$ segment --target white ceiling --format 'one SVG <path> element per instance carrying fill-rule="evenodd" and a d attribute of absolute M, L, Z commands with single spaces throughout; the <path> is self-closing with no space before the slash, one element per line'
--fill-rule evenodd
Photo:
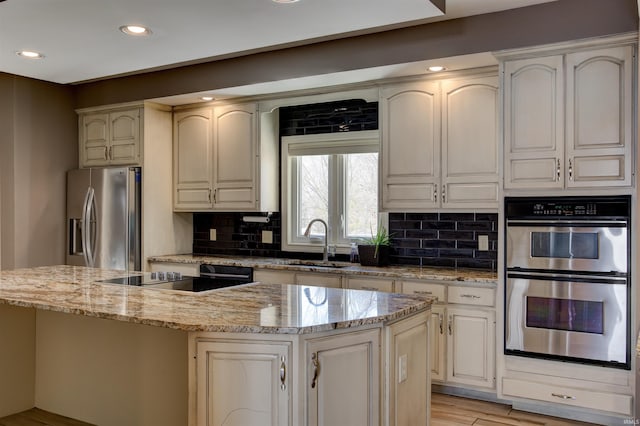
<path fill-rule="evenodd" d="M 446 0 L 446 16 L 427 0 L 303 0 L 290 4 L 277 4 L 268 0 L 0 0 L 0 71 L 58 83 L 74 83 L 226 56 L 329 38 L 336 38 L 347 34 L 373 32 L 386 28 L 409 26 L 434 20 L 449 19 L 521 7 L 555 0 Z M 147 26 L 154 32 L 148 37 L 128 37 L 117 28 L 128 23 Z M 30 60 L 15 55 L 18 50 L 33 50 L 45 54 L 44 59 Z"/>

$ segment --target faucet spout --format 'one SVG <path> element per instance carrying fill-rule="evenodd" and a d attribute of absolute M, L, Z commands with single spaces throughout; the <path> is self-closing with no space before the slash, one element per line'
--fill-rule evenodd
<path fill-rule="evenodd" d="M 328 226 L 326 222 L 321 219 L 317 218 L 310 221 L 304 233 L 304 237 L 309 237 L 312 225 L 316 222 L 320 222 L 324 227 L 324 232 L 325 230 L 324 236 L 323 259 L 324 263 L 328 261 Z"/>

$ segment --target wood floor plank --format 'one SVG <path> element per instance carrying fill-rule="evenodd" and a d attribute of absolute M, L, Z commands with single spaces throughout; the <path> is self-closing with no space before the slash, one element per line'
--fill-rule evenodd
<path fill-rule="evenodd" d="M 40 409 L 36 408 L 8 416 L 0 419 L 0 426 L 95 426 L 88 423 L 51 413 Z"/>
<path fill-rule="evenodd" d="M 490 402 L 437 393 L 432 394 L 431 416 L 432 426 L 462 425 L 485 426 L 588 426 L 592 424 L 514 410 L 509 405 Z"/>

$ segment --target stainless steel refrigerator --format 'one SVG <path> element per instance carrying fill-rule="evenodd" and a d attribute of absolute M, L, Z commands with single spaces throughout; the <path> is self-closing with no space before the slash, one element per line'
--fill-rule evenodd
<path fill-rule="evenodd" d="M 130 270 L 141 271 L 141 169 L 137 167 L 117 167 L 70 170 L 67 174 L 67 246 L 66 264 L 72 265 L 86 266 L 109 269 Z"/>

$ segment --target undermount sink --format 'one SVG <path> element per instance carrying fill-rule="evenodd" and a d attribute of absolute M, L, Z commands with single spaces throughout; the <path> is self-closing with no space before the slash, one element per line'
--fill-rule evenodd
<path fill-rule="evenodd" d="M 352 265 L 351 264 L 342 262 L 332 262 L 330 261 L 326 262 L 322 261 L 304 260 L 293 260 L 287 263 L 290 265 L 304 266 L 313 267 L 336 268 L 344 268 Z"/>

